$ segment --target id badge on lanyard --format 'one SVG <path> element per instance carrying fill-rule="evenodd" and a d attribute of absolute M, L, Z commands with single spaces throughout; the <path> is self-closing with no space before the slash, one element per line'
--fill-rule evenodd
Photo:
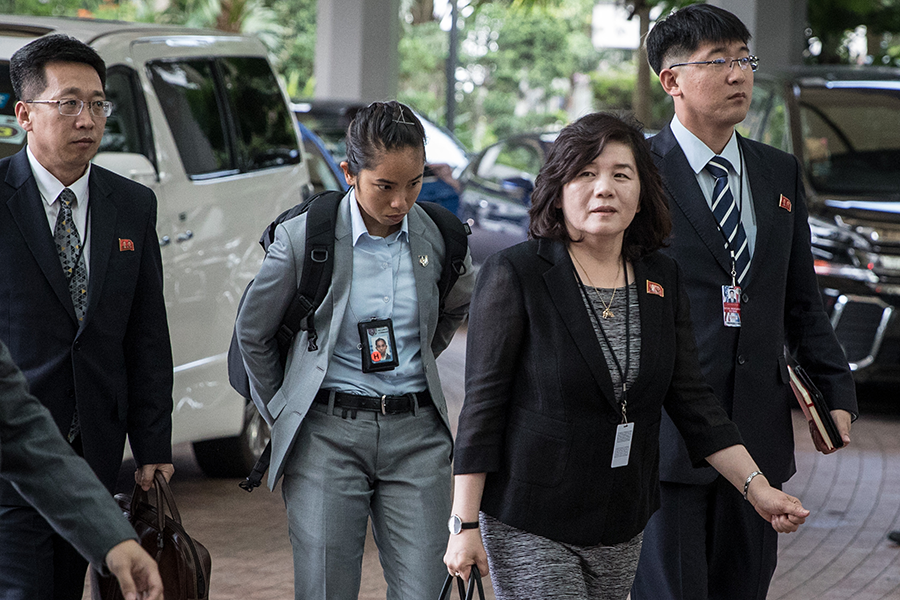
<path fill-rule="evenodd" d="M 741 307 L 740 303 L 741 287 L 734 285 L 722 285 L 722 301 L 724 325 L 727 327 L 741 327 Z"/>

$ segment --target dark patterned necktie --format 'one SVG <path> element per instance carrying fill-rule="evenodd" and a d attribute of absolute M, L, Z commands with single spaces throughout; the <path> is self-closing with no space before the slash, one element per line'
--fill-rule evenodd
<path fill-rule="evenodd" d="M 83 320 L 87 305 L 87 277 L 82 243 L 73 218 L 73 207 L 76 201 L 76 196 L 70 189 L 66 188 L 58 195 L 59 209 L 54 235 L 60 261 L 65 275 L 68 281 L 69 290 L 78 320 L 80 324 Z M 72 443 L 80 432 L 80 427 L 77 410 L 73 414 L 72 421 L 67 436 L 68 441 Z"/>
<path fill-rule="evenodd" d="M 746 234 L 742 224 L 740 212 L 728 182 L 728 175 L 731 165 L 728 160 L 720 156 L 716 156 L 709 162 L 705 168 L 715 178 L 715 182 L 712 201 L 712 212 L 721 230 L 727 241 L 729 250 L 734 253 L 735 278 L 740 285 L 749 268 L 750 260 L 750 253 Z"/>
<path fill-rule="evenodd" d="M 59 257 L 63 270 L 68 282 L 69 290 L 79 323 L 83 321 L 87 305 L 87 277 L 82 244 L 73 217 L 73 207 L 76 201 L 76 196 L 70 189 L 65 188 L 58 197 L 60 207 L 55 228 L 55 239 Z"/>

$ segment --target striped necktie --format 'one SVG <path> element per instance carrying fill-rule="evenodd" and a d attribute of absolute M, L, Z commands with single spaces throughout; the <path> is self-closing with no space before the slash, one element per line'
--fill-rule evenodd
<path fill-rule="evenodd" d="M 715 179 L 712 201 L 712 211 L 721 231 L 727 242 L 728 249 L 733 252 L 735 277 L 736 281 L 740 284 L 749 269 L 750 259 L 750 253 L 746 234 L 742 224 L 740 212 L 728 182 L 728 173 L 731 168 L 729 161 L 719 155 L 710 160 L 705 168 Z"/>

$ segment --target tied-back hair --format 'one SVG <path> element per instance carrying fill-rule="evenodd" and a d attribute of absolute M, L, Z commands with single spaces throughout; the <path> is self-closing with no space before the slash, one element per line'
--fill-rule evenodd
<path fill-rule="evenodd" d="M 724 43 L 738 41 L 747 44 L 751 37 L 749 30 L 734 14 L 721 8 L 706 4 L 694 4 L 671 12 L 664 19 L 658 20 L 646 37 L 646 47 L 649 64 L 657 75 L 671 64 L 675 58 L 690 56 L 704 43 Z"/>
<path fill-rule="evenodd" d="M 348 128 L 346 136 L 347 159 L 349 172 L 355 175 L 364 169 L 372 169 L 376 167 L 381 153 L 408 148 L 421 149 L 424 164 L 425 131 L 420 121 L 408 106 L 393 100 L 385 102 L 374 102 L 365 108 L 358 111 Z"/>
<path fill-rule="evenodd" d="M 531 199 L 529 234 L 531 238 L 543 238 L 571 243 L 580 241 L 570 237 L 560 205 L 564 186 L 575 178 L 589 164 L 599 156 L 609 142 L 620 142 L 631 148 L 640 183 L 639 210 L 625 232 L 622 253 L 628 261 L 637 260 L 665 246 L 671 230 L 671 222 L 662 183 L 643 132 L 643 126 L 633 118 L 624 119 L 609 113 L 592 113 L 563 128 L 551 148 L 547 160 L 537 177 Z"/>
<path fill-rule="evenodd" d="M 106 78 L 106 64 L 93 48 L 81 41 L 63 34 L 54 34 L 38 38 L 16 51 L 10 59 L 10 76 L 16 98 L 20 100 L 30 100 L 44 91 L 47 87 L 45 68 L 47 64 L 63 62 L 87 64 L 97 72 L 102 86 L 105 90 Z"/>

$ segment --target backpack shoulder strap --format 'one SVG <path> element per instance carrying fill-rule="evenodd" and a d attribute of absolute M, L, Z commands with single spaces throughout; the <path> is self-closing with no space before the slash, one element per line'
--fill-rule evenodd
<path fill-rule="evenodd" d="M 294 336 L 302 329 L 308 330 L 309 351 L 317 350 L 317 336 L 314 325 L 313 315 L 327 293 L 332 279 L 334 260 L 334 234 L 337 216 L 337 211 L 344 192 L 330 191 L 319 194 L 306 202 L 303 211 L 308 213 L 306 225 L 306 237 L 303 268 L 298 288 L 283 318 L 279 331 L 276 336 L 279 346 L 285 350 L 282 355 L 286 357 L 286 350 Z"/>
<path fill-rule="evenodd" d="M 465 272 L 465 259 L 468 247 L 467 236 L 472 232 L 468 224 L 462 223 L 457 216 L 447 209 L 433 202 L 422 201 L 418 203 L 439 229 L 443 237 L 446 258 L 443 265 L 438 285 L 440 304 L 440 312 L 443 312 L 444 301 L 460 275 Z"/>

